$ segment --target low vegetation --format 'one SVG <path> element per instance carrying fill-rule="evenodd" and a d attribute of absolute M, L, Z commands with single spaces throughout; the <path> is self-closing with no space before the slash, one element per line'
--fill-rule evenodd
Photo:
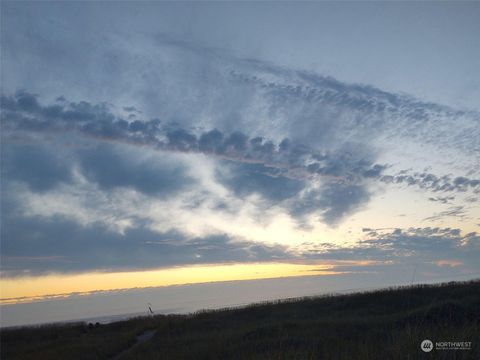
<path fill-rule="evenodd" d="M 161 315 L 127 320 L 104 325 L 93 326 L 83 323 L 29 327 L 1 330 L 1 359 L 114 359 L 119 353 L 121 359 L 348 359 L 480 359 L 480 280 L 467 282 L 397 288 L 356 294 L 306 298 L 250 305 L 244 308 L 204 311 L 187 315 Z M 421 351 L 420 344 L 425 338 L 434 342 L 465 341 L 472 343 L 470 350 L 434 350 L 428 353 Z M 136 336 L 148 330 L 156 330 L 153 338 L 134 347 Z"/>

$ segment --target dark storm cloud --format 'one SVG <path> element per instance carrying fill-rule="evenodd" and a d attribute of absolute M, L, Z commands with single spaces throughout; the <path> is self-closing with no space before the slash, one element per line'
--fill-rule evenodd
<path fill-rule="evenodd" d="M 84 227 L 75 222 L 59 216 L 51 220 L 39 217 L 28 217 L 4 215 L 2 219 L 2 257 L 1 266 L 2 276 L 39 275 L 49 272 L 71 272 L 107 270 L 130 270 L 156 268 L 166 266 L 225 262 L 282 260 L 290 256 L 283 246 L 268 246 L 244 240 L 233 239 L 224 234 L 211 235 L 203 237 L 190 237 L 177 231 L 172 231 L 163 233 L 153 232 L 140 222 L 122 234 L 108 230 L 104 225 L 98 223 L 88 227 Z"/>

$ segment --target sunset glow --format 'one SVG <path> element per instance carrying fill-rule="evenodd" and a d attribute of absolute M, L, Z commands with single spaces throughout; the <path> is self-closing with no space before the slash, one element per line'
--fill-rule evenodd
<path fill-rule="evenodd" d="M 101 2 L 2 2 L 1 177 L 0 305 L 10 308 L 82 295 L 86 298 L 105 291 L 259 279 L 317 277 L 345 279 L 345 287 L 405 284 L 474 277 L 480 273 L 480 83 L 479 7 L 467 4 L 320 2 Z"/>
<path fill-rule="evenodd" d="M 67 296 L 71 293 L 83 293 L 123 289 L 153 287 L 197 283 L 238 280 L 261 279 L 298 276 L 339 274 L 339 271 L 333 271 L 333 265 L 312 265 L 269 263 L 259 263 L 255 264 L 221 264 L 201 266 L 178 267 L 166 269 L 130 272 L 102 273 L 93 273 L 70 275 L 52 275 L 40 277 L 30 277 L 19 279 L 8 279 L 0 281 L 0 286 L 2 297 L 0 304 L 14 303 Z"/>

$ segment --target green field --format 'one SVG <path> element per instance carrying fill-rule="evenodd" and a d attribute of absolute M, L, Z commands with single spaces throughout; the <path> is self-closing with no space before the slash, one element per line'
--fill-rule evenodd
<path fill-rule="evenodd" d="M 137 318 L 104 325 L 92 326 L 82 323 L 1 330 L 1 359 L 8 359 L 146 359 L 380 359 L 480 359 L 480 280 L 467 282 L 385 289 L 372 292 L 296 299 L 251 305 L 241 308 L 199 312 L 188 315 L 174 315 Z M 428 353 L 421 351 L 420 342 L 425 339 L 440 342 L 466 341 L 471 343 L 471 350 L 434 350 Z M 148 330 L 155 330 L 154 337 L 133 347 L 136 342 L 136 337 Z"/>

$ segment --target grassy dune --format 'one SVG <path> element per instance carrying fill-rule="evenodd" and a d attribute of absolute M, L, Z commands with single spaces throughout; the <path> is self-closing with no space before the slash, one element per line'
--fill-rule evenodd
<path fill-rule="evenodd" d="M 344 295 L 296 299 L 271 303 L 256 304 L 242 308 L 200 312 L 189 315 L 174 315 L 137 318 L 91 328 L 85 323 L 31 327 L 1 331 L 1 359 L 111 359 L 136 343 L 136 336 L 147 330 L 157 330 L 153 338 L 122 354 L 122 359 L 350 359 L 480 359 L 480 280 L 469 282 L 387 289 L 373 292 Z M 434 341 L 472 341 L 472 350 L 435 350 L 427 354 L 421 351 L 420 344 L 425 338 Z"/>

